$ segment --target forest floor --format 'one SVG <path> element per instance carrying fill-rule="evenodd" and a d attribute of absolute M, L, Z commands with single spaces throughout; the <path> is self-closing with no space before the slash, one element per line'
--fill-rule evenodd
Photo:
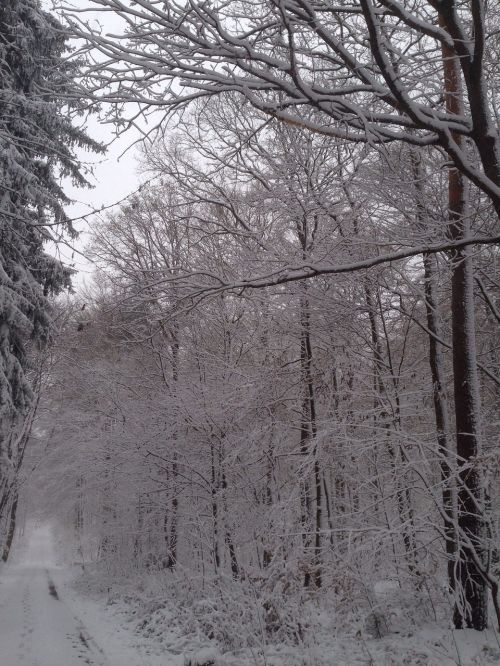
<path fill-rule="evenodd" d="M 183 654 L 185 666 L 487 666 L 500 665 L 500 634 L 491 629 L 485 632 L 451 630 L 442 622 L 413 624 L 402 616 L 400 622 L 392 622 L 387 634 L 380 638 L 372 638 L 368 632 L 337 630 L 334 617 L 324 609 L 318 612 L 315 625 L 310 624 L 307 633 L 298 644 L 279 642 L 270 637 L 262 639 L 257 632 L 250 638 L 251 628 L 241 627 L 238 638 L 241 643 L 247 642 L 252 646 L 235 648 L 216 640 L 209 641 L 192 609 L 188 619 L 189 609 L 175 598 L 169 600 L 164 577 L 151 575 L 149 582 L 143 580 L 139 583 L 132 578 L 125 582 L 116 580 L 106 594 L 111 611 L 133 626 L 138 634 L 164 646 L 166 654 Z M 95 598 L 104 591 L 97 574 L 92 583 L 92 576 L 80 579 L 78 585 Z M 220 618 L 220 625 L 226 624 L 226 633 L 232 629 L 228 618 Z M 214 599 L 206 598 L 199 601 L 200 605 L 208 606 L 213 604 Z M 233 635 L 229 640 L 235 643 Z"/>
<path fill-rule="evenodd" d="M 232 651 L 209 642 L 196 627 L 179 621 L 180 611 L 173 599 L 168 603 L 164 582 L 150 580 L 148 584 L 132 580 L 119 584 L 79 565 L 63 566 L 56 560 L 53 536 L 49 526 L 41 525 L 16 545 L 11 562 L 0 570 L 0 666 L 166 666 L 203 665 L 224 666 L 372 666 L 481 666 L 500 664 L 500 636 L 492 631 L 482 633 L 471 631 L 454 632 L 446 628 L 432 625 L 406 628 L 378 639 L 362 636 L 339 636 L 325 624 L 318 623 L 318 629 L 310 643 L 301 645 L 267 644 L 264 649 L 255 648 Z"/>

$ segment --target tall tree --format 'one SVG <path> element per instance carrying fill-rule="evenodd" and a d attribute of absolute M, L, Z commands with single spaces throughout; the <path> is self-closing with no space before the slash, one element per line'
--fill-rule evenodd
<path fill-rule="evenodd" d="M 68 61 L 65 54 L 68 32 L 53 16 L 42 10 L 38 0 L 6 0 L 0 7 L 0 363 L 0 475 L 2 492 L 14 499 L 15 478 L 5 479 L 18 467 L 19 448 L 13 445 L 15 428 L 21 428 L 33 398 L 29 373 L 31 344 L 43 345 L 49 337 L 51 324 L 49 297 L 70 285 L 70 271 L 44 250 L 44 243 L 57 237 L 53 232 L 75 234 L 63 207 L 68 201 L 60 182 L 66 177 L 79 187 L 87 184 L 75 152 L 77 146 L 100 152 L 101 147 L 72 121 L 73 114 L 84 111 L 73 80 L 79 63 Z M 9 501 L 1 502 L 11 514 Z"/>

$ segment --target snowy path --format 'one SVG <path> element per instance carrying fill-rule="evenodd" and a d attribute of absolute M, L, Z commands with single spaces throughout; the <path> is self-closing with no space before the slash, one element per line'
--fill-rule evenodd
<path fill-rule="evenodd" d="M 12 563 L 2 569 L 0 576 L 0 666 L 130 666 L 175 666 L 180 663 L 176 658 L 158 654 L 148 654 L 144 648 L 135 644 L 136 637 L 118 624 L 94 601 L 80 599 L 65 586 L 64 582 L 68 577 L 67 571 L 57 567 L 54 561 L 51 532 L 49 527 L 41 527 L 33 533 L 25 548 Z"/>

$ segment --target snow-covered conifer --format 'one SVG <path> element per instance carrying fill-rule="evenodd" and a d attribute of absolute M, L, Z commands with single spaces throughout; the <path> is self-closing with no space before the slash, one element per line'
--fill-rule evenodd
<path fill-rule="evenodd" d="M 84 186 L 86 181 L 75 153 L 77 147 L 101 150 L 72 119 L 82 110 L 74 81 L 78 63 L 69 63 L 65 55 L 68 37 L 64 28 L 53 16 L 42 9 L 38 0 L 4 0 L 0 6 L 0 513 L 12 503 L 13 487 L 22 456 L 13 443 L 30 405 L 32 396 L 28 370 L 30 346 L 44 344 L 49 336 L 51 319 L 48 297 L 70 285 L 70 271 L 44 250 L 44 243 L 55 238 L 52 232 L 76 234 L 63 208 L 68 201 L 61 184 L 68 177 L 77 185 Z"/>
<path fill-rule="evenodd" d="M 80 186 L 86 182 L 74 153 L 76 146 L 99 149 L 72 121 L 72 112 L 76 111 L 79 103 L 75 95 L 73 80 L 76 64 L 69 64 L 64 55 L 67 37 L 62 25 L 51 15 L 42 10 L 37 0 L 6 0 L 0 8 L 0 314 L 0 416 L 2 420 L 16 412 L 23 412 L 29 403 L 30 388 L 26 379 L 26 352 L 29 341 L 45 342 L 51 325 L 47 296 L 69 285 L 69 272 L 53 257 L 44 251 L 44 242 L 52 238 L 51 229 L 55 226 L 62 227 L 71 234 L 75 233 L 62 207 L 68 200 L 61 186 L 61 178 L 69 177 Z"/>

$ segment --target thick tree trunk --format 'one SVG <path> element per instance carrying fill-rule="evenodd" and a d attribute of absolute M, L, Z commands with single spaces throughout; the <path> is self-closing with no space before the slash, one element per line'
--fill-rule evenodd
<path fill-rule="evenodd" d="M 483 631 L 487 626 L 487 587 L 484 574 L 486 567 L 484 552 L 485 545 L 484 496 L 483 482 L 475 461 L 481 452 L 480 435 L 480 404 L 475 334 L 474 283 L 473 259 L 467 246 L 454 252 L 451 259 L 452 275 L 452 327 L 456 438 L 459 469 L 458 479 L 457 506 L 459 538 L 459 553 L 456 576 L 457 585 L 454 621 L 456 628 L 467 627 Z M 465 178 L 456 168 L 450 168 L 448 179 L 449 235 L 454 241 L 467 237 L 469 230 Z M 463 110 L 460 65 L 457 56 L 444 44 L 442 48 L 445 102 L 447 112 L 459 116 Z M 465 148 L 463 137 L 454 134 L 455 143 Z"/>
<path fill-rule="evenodd" d="M 457 25 L 460 21 L 458 14 L 459 2 L 441 2 L 438 7 L 440 27 L 444 27 L 455 40 L 456 51 L 452 51 L 443 44 L 442 51 L 444 63 L 445 93 L 447 97 L 447 110 L 458 115 L 462 106 L 461 72 L 463 73 L 472 122 L 472 135 L 486 175 L 495 185 L 500 186 L 500 145 L 497 128 L 491 112 L 484 61 L 484 56 L 487 48 L 486 19 L 487 3 L 483 0 L 475 0 L 471 4 L 471 16 L 473 23 L 471 27 L 471 40 L 464 43 L 461 39 L 457 39 Z M 500 219 L 500 196 L 490 196 L 497 215 Z M 452 135 L 455 142 L 463 149 L 463 140 L 458 135 Z M 469 57 L 471 47 L 473 51 L 473 57 Z"/>
<path fill-rule="evenodd" d="M 479 397 L 475 340 L 475 324 L 473 282 L 473 265 L 469 250 L 465 249 L 456 253 L 453 258 L 452 295 L 452 322 L 456 436 L 459 469 L 458 482 L 457 505 L 460 548 L 456 577 L 460 588 L 454 613 L 454 621 L 456 628 L 468 627 L 483 631 L 487 626 L 487 585 L 482 572 L 486 570 L 485 553 L 484 492 L 482 478 L 475 462 L 481 451 L 480 440 L 480 401 Z"/>

